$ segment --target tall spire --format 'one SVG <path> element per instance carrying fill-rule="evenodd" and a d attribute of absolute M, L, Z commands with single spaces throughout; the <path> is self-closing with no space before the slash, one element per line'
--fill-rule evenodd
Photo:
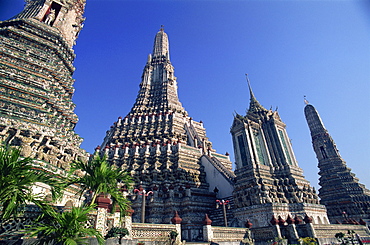
<path fill-rule="evenodd" d="M 162 24 L 160 31 L 156 34 L 155 39 L 152 56 L 154 57 L 152 58 L 161 58 L 166 57 L 169 61 L 169 46 L 168 37 L 166 33 L 165 34 L 163 26 Z"/>
<path fill-rule="evenodd" d="M 248 74 L 245 74 L 246 76 L 247 81 L 250 94 L 250 103 L 248 111 L 248 115 L 249 113 L 253 113 L 255 114 L 260 112 L 267 111 L 258 101 L 255 97 L 255 96 L 252 90 L 249 78 L 248 79 Z"/>
<path fill-rule="evenodd" d="M 230 196 L 234 177 L 231 164 L 227 156 L 216 153 L 207 137 L 203 123 L 196 121 L 189 117 L 179 101 L 177 94 L 177 84 L 173 66 L 169 61 L 168 50 L 168 37 L 162 28 L 155 36 L 153 52 L 148 58 L 143 73 L 139 92 L 135 104 L 125 118 L 119 118 L 107 133 L 101 148 L 105 150 L 99 154 L 107 154 L 110 163 L 115 164 L 131 173 L 136 186 L 140 185 L 147 190 L 151 189 L 157 195 L 152 202 L 147 204 L 146 210 L 150 214 L 147 218 L 149 223 L 167 223 L 173 216 L 173 211 L 180 211 L 184 220 L 191 220 L 191 223 L 183 224 L 185 239 L 189 241 L 201 234 L 196 233 L 202 229 L 202 218 L 204 214 L 214 207 L 215 195 L 213 191 L 217 184 L 218 194 L 223 197 Z M 141 202 L 137 200 L 132 202 L 133 209 L 141 209 Z M 191 204 L 194 208 L 189 209 L 189 200 L 197 200 Z M 134 214 L 132 220 L 136 223 L 139 217 Z"/>
<path fill-rule="evenodd" d="M 261 219 L 261 212 L 277 215 L 292 216 L 308 213 L 311 216 L 319 217 L 322 220 L 327 221 L 327 217 L 325 207 L 319 204 L 318 197 L 308 181 L 304 178 L 302 169 L 300 169 L 294 155 L 293 149 L 285 125 L 280 118 L 277 111 L 268 110 L 261 106 L 253 94 L 248 77 L 247 80 L 250 93 L 250 106 L 246 116 L 236 116 L 230 131 L 232 135 L 236 168 L 235 172 L 236 178 L 233 194 L 236 216 L 244 220 L 249 219 L 259 222 L 255 226 L 260 227 L 269 226 L 268 219 Z M 315 209 L 315 213 L 311 212 Z"/>
<path fill-rule="evenodd" d="M 311 134 L 312 137 L 319 134 L 323 134 L 327 133 L 327 131 L 320 117 L 320 116 L 314 107 L 311 104 L 310 105 L 306 99 L 307 103 L 304 110 L 305 115 Z"/>
<path fill-rule="evenodd" d="M 148 60 L 144 69 L 140 86 L 140 90 L 135 104 L 132 110 L 132 114 L 141 111 L 146 111 L 150 113 L 154 111 L 163 112 L 171 108 L 182 111 L 187 114 L 181 104 L 178 98 L 176 77 L 174 75 L 174 68 L 169 59 L 169 46 L 168 37 L 162 27 L 155 37 L 152 55 L 148 55 Z"/>
<path fill-rule="evenodd" d="M 334 141 L 324 126 L 318 113 L 312 105 L 308 104 L 304 108 L 305 115 L 311 134 L 312 140 L 312 144 L 318 160 L 319 174 L 320 175 L 319 184 L 321 187 L 319 191 L 319 195 L 321 199 L 321 203 L 325 205 L 328 211 L 328 215 L 331 222 L 341 221 L 346 222 L 343 218 L 343 213 L 345 213 L 352 219 L 357 219 L 370 220 L 370 192 L 364 185 L 359 183 L 359 181 L 347 166 L 345 161 L 341 157 Z"/>

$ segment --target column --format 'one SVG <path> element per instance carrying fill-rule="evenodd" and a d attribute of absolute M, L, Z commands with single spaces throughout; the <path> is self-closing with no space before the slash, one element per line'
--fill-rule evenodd
<path fill-rule="evenodd" d="M 203 240 L 206 242 L 211 242 L 213 239 L 213 233 L 211 225 L 212 221 L 213 220 L 210 220 L 207 214 L 205 214 L 205 218 L 203 222 L 204 226 L 203 227 Z"/>

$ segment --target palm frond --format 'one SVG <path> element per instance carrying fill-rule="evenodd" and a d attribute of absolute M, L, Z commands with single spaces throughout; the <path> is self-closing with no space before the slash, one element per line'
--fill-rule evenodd
<path fill-rule="evenodd" d="M 37 221 L 37 225 L 29 227 L 28 232 L 31 236 L 39 235 L 43 239 L 39 239 L 38 244 L 42 244 L 46 242 L 58 242 L 64 244 L 87 244 L 87 237 L 96 237 L 99 243 L 100 244 L 104 244 L 104 240 L 99 232 L 92 228 L 85 228 L 86 221 L 88 220 L 88 214 L 94 207 L 72 207 L 71 211 L 66 211 L 62 213 L 57 211 L 51 206 L 48 205 L 43 208 L 43 214 L 41 218 Z"/>
<path fill-rule="evenodd" d="M 107 160 L 105 154 L 102 158 L 97 154 L 88 161 L 89 162 L 84 162 L 79 160 L 71 164 L 71 174 L 77 170 L 82 170 L 85 174 L 81 177 L 71 176 L 69 184 L 78 184 L 81 188 L 81 192 L 78 194 L 82 195 L 85 191 L 90 190 L 93 192 L 91 203 L 93 204 L 100 193 L 110 194 L 112 198 L 118 205 L 122 215 L 129 207 L 129 202 L 123 195 L 118 188 L 118 184 L 121 183 L 129 186 L 132 181 L 131 176 L 126 172 L 116 167 L 109 164 Z"/>
<path fill-rule="evenodd" d="M 50 186 L 52 190 L 53 196 L 58 196 L 62 192 L 63 186 L 61 181 L 45 172 L 40 169 L 37 169 L 34 165 L 33 159 L 29 158 L 22 158 L 20 154 L 21 152 L 19 148 L 6 145 L 1 145 L 0 150 L 0 203 L 3 207 L 3 211 L 0 215 L 0 220 L 7 220 L 12 217 L 14 218 L 20 214 L 25 203 L 30 202 L 35 202 L 41 197 L 32 193 L 32 186 L 39 182 L 44 183 Z"/>

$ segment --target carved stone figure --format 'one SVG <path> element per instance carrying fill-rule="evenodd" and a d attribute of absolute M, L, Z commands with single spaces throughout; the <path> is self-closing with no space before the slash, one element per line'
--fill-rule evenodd
<path fill-rule="evenodd" d="M 22 137 L 21 144 L 21 155 L 25 157 L 30 157 L 32 153 L 32 150 L 31 143 L 35 140 L 29 137 Z"/>
<path fill-rule="evenodd" d="M 45 23 L 51 26 L 53 21 L 54 21 L 56 17 L 56 13 L 55 9 L 51 9 L 48 15 L 46 16 Z"/>

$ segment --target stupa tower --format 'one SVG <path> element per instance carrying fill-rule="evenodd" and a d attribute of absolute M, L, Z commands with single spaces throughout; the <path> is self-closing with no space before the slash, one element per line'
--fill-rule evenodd
<path fill-rule="evenodd" d="M 162 28 L 155 36 L 153 51 L 149 56 L 143 72 L 140 88 L 136 101 L 130 112 L 123 118 L 119 118 L 107 133 L 102 146 L 96 149 L 103 154 L 107 154 L 110 162 L 124 169 L 130 171 L 135 181 L 135 185 L 154 192 L 152 202 L 147 203 L 145 222 L 154 223 L 169 223 L 176 210 L 183 220 L 183 237 L 189 241 L 201 236 L 202 228 L 202 222 L 206 213 L 215 208 L 215 203 L 216 194 L 212 191 L 217 187 L 219 197 L 230 196 L 232 192 L 233 174 L 228 156 L 216 153 L 206 135 L 206 131 L 202 122 L 198 122 L 192 119 L 179 101 L 177 91 L 177 82 L 174 72 L 174 68 L 170 62 L 168 37 Z M 137 223 L 140 219 L 141 207 L 140 200 L 133 202 L 134 213 L 133 220 Z"/>
<path fill-rule="evenodd" d="M 22 154 L 47 162 L 55 166 L 66 169 L 71 161 L 86 154 L 79 147 L 83 140 L 73 131 L 78 119 L 74 112 L 75 105 L 72 101 L 74 90 L 73 86 L 74 80 L 72 76 L 75 69 L 72 64 L 75 57 L 72 47 L 82 26 L 85 0 L 28 0 L 23 11 L 9 20 L 0 22 L 0 89 L 1 93 L 0 100 L 0 140 L 9 144 L 22 146 Z"/>
<path fill-rule="evenodd" d="M 319 190 L 319 195 L 321 199 L 321 203 L 325 205 L 328 211 L 328 215 L 331 222 L 353 223 L 355 219 L 358 223 L 361 219 L 367 222 L 370 222 L 370 191 L 362 184 L 359 181 L 347 166 L 345 161 L 342 159 L 334 141 L 326 129 L 316 109 L 306 101 L 307 104 L 304 110 L 305 115 L 311 134 L 313 147 L 317 157 L 320 177 L 319 184 L 321 187 Z"/>
<path fill-rule="evenodd" d="M 324 224 L 328 222 L 325 206 L 319 204 L 319 200 L 314 188 L 310 184 L 304 177 L 302 169 L 299 167 L 294 155 L 292 147 L 286 130 L 286 126 L 282 121 L 277 111 L 267 110 L 258 102 L 253 93 L 248 80 L 250 95 L 250 105 L 245 116 L 237 114 L 234 119 L 231 131 L 233 141 L 236 165 L 235 175 L 236 173 L 235 188 L 233 194 L 236 208 L 235 215 L 243 220 L 250 220 L 254 226 L 261 227 L 269 226 L 272 217 L 284 219 L 293 218 L 296 216 L 302 220 L 306 215 L 312 218 L 314 223 Z"/>

